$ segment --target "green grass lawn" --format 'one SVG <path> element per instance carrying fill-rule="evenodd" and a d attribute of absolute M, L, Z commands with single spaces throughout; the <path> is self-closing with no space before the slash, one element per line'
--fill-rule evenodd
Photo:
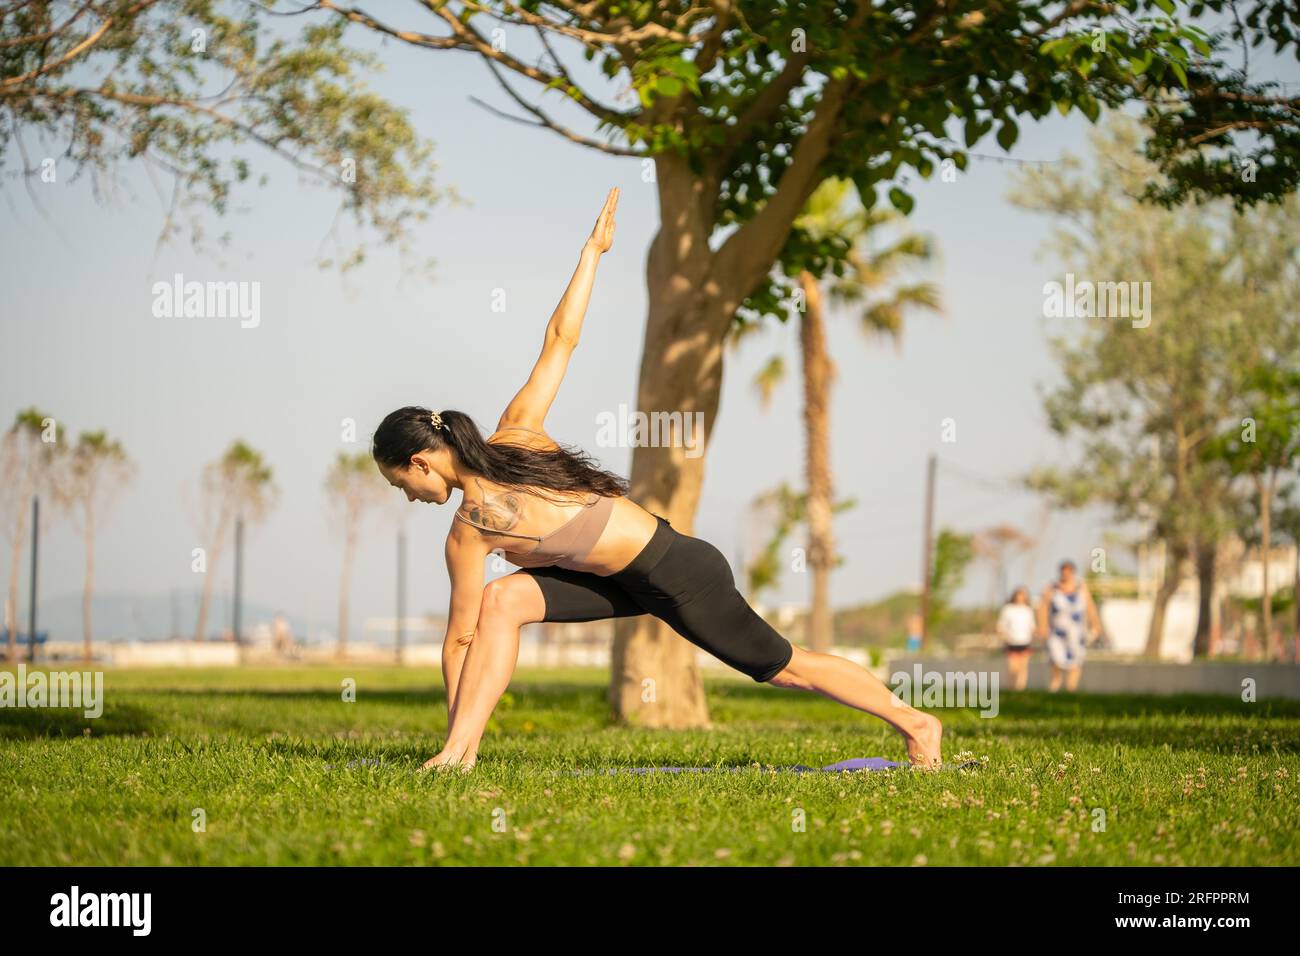
<path fill-rule="evenodd" d="M 724 678 L 707 683 L 715 730 L 670 733 L 613 726 L 604 708 L 604 671 L 521 671 L 495 714 L 474 772 L 460 776 L 413 773 L 439 747 L 446 720 L 442 686 L 432 671 L 351 667 L 340 669 L 107 671 L 103 717 L 87 721 L 79 710 L 0 708 L 0 865 L 370 864 L 719 865 L 1131 865 L 1296 865 L 1300 854 L 1300 704 L 1203 697 L 1060 696 L 1003 693 L 999 717 L 983 720 L 976 710 L 944 710 L 946 760 L 965 750 L 986 761 L 982 769 L 926 775 L 913 773 L 796 774 L 771 768 L 796 763 L 818 766 L 861 755 L 905 759 L 901 740 L 881 722 L 814 696 Z M 576 771 L 658 765 L 743 767 L 739 772 L 609 776 Z M 342 701 L 343 678 L 356 679 L 356 702 Z M 194 810 L 205 815 L 206 829 L 196 833 Z"/>

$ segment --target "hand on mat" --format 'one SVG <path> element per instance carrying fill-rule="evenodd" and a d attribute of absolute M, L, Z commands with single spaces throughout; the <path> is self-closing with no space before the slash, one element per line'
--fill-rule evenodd
<path fill-rule="evenodd" d="M 913 717 L 916 725 L 904 732 L 910 763 L 914 769 L 927 770 L 938 769 L 942 764 L 941 753 L 942 723 L 932 715 L 915 710 Z"/>
<path fill-rule="evenodd" d="M 615 228 L 614 215 L 617 207 L 619 195 L 619 189 L 615 187 L 608 192 L 604 206 L 599 215 L 587 244 L 601 253 L 607 252 L 612 246 Z"/>

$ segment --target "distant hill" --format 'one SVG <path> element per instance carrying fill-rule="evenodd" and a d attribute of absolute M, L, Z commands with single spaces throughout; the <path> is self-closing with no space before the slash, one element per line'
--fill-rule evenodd
<path fill-rule="evenodd" d="M 835 611 L 834 625 L 837 642 L 849 646 L 882 647 L 903 647 L 905 643 L 907 616 L 919 610 L 919 595 L 915 592 L 896 592 L 878 601 Z M 996 619 L 996 611 L 984 608 L 959 608 L 953 610 L 950 618 L 937 628 L 932 636 L 941 640 L 990 628 Z"/>
<path fill-rule="evenodd" d="M 111 593 L 95 595 L 92 600 L 92 621 L 95 641 L 161 640 L 173 637 L 192 638 L 197 621 L 200 592 L 177 591 L 170 593 Z M 38 631 L 47 631 L 53 641 L 78 641 L 82 639 L 82 596 L 75 594 L 43 598 L 39 603 Z M 295 613 L 291 610 L 245 601 L 242 622 L 247 627 L 262 621 L 270 621 L 278 612 L 283 613 L 300 641 L 335 625 L 333 621 L 320 621 Z M 229 594 L 215 593 L 210 604 L 207 627 L 210 637 L 215 639 L 231 626 L 231 603 Z M 26 627 L 27 611 L 25 605 L 20 611 L 22 630 Z"/>

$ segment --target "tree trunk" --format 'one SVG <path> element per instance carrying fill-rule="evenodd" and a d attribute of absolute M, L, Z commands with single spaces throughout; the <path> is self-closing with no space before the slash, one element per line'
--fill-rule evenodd
<path fill-rule="evenodd" d="M 833 642 L 832 614 L 830 604 L 829 585 L 834 553 L 832 522 L 832 488 L 829 440 L 829 391 L 834 378 L 834 364 L 828 355 L 821 294 L 816 278 L 805 270 L 800 274 L 800 283 L 805 296 L 806 309 L 800 320 L 800 337 L 804 387 L 804 424 L 806 443 L 806 467 L 808 531 L 807 563 L 812 575 L 812 588 L 808 640 L 813 650 L 824 653 L 829 651 Z"/>
<path fill-rule="evenodd" d="M 212 581 L 211 572 L 205 572 L 201 593 L 197 624 L 194 640 L 200 643 L 204 641 L 208 614 L 211 597 Z"/>
<path fill-rule="evenodd" d="M 195 638 L 195 642 L 204 642 L 205 632 L 213 585 L 213 569 L 218 568 L 221 547 L 228 529 L 233 519 L 233 510 L 223 498 L 219 507 L 218 518 L 210 552 L 207 556 Z"/>
<path fill-rule="evenodd" d="M 716 192 L 678 157 L 659 156 L 656 165 L 662 222 L 647 257 L 648 315 L 638 385 L 637 410 L 653 422 L 655 414 L 679 414 L 683 423 L 702 421 L 702 433 L 694 436 L 699 445 L 688 458 L 679 433 L 664 445 L 637 443 L 631 460 L 630 495 L 641 506 L 668 519 L 677 532 L 690 535 L 702 487 L 707 446 L 720 400 L 724 334 L 736 308 L 718 300 L 718 282 L 709 274 L 714 258 L 708 245 L 714 219 L 709 203 Z M 611 661 L 610 705 L 616 717 L 644 726 L 681 728 L 710 726 L 708 708 L 695 661 L 695 647 L 652 614 L 616 619 Z"/>
<path fill-rule="evenodd" d="M 1260 501 L 1261 527 L 1262 616 L 1263 642 L 1266 660 L 1276 659 L 1278 648 L 1273 635 L 1270 579 L 1269 574 L 1269 559 L 1271 544 L 1271 489 L 1267 481 L 1262 479 L 1257 482 Z"/>
<path fill-rule="evenodd" d="M 337 658 L 341 661 L 345 659 L 347 646 L 348 628 L 350 579 L 356 540 L 356 532 L 354 527 L 350 526 L 345 536 L 343 551 L 343 559 L 339 589 Z"/>
<path fill-rule="evenodd" d="M 83 589 L 82 613 L 83 619 L 83 659 L 88 664 L 93 656 L 92 633 L 92 599 L 94 587 L 94 527 L 93 514 L 89 501 L 87 507 L 88 511 L 85 535 L 86 559 L 85 579 Z"/>
<path fill-rule="evenodd" d="M 638 386 L 637 407 L 644 415 L 669 414 L 702 418 L 702 433 L 690 457 L 676 441 L 664 447 L 638 445 L 633 451 L 630 496 L 643 507 L 668 519 L 679 533 L 690 534 L 702 486 L 708 442 L 719 404 L 723 367 L 723 341 L 743 300 L 768 277 L 790 234 L 791 226 L 824 175 L 823 163 L 832 146 L 838 117 L 855 81 L 845 78 L 829 80 L 822 90 L 816 115 L 795 149 L 773 195 L 756 214 L 713 250 L 708 243 L 714 232 L 721 173 L 715 167 L 695 168 L 689 159 L 669 149 L 654 158 L 661 224 L 647 256 L 648 312 Z M 694 660 L 695 648 L 650 614 L 616 619 L 611 665 L 610 702 L 616 717 L 645 726 L 682 728 L 709 726 L 707 705 Z M 779 437 L 755 451 L 764 454 L 781 444 Z"/>
<path fill-rule="evenodd" d="M 1196 544 L 1196 566 L 1199 588 L 1198 613 L 1197 627 L 1194 645 L 1194 657 L 1199 658 L 1208 658 L 1210 651 L 1214 613 L 1214 591 L 1216 584 L 1216 568 L 1217 542 L 1198 540 Z"/>
<path fill-rule="evenodd" d="M 20 571 L 24 541 L 27 527 L 27 510 L 25 506 L 27 497 L 20 495 L 16 498 L 19 502 L 17 524 L 14 530 L 13 545 L 11 551 L 8 612 L 10 617 L 7 623 L 7 661 L 11 664 L 17 660 L 17 638 L 18 622 L 20 617 L 19 596 Z"/>
<path fill-rule="evenodd" d="M 1292 658 L 1293 663 L 1300 663 L 1300 537 L 1296 537 L 1295 541 L 1296 549 L 1296 559 L 1293 580 L 1293 625 Z"/>
<path fill-rule="evenodd" d="M 218 533 L 216 540 L 209 554 L 203 580 L 196 633 L 194 640 L 198 642 L 204 642 L 207 621 L 214 582 L 213 569 L 219 566 L 220 550 L 220 543 L 224 535 L 224 526 Z"/>
<path fill-rule="evenodd" d="M 1175 545 L 1166 542 L 1167 558 L 1162 582 L 1154 598 L 1152 616 L 1144 656 L 1154 659 L 1158 658 L 1162 641 L 1167 604 L 1177 590 L 1181 580 L 1181 566 L 1188 549 L 1182 544 Z"/>

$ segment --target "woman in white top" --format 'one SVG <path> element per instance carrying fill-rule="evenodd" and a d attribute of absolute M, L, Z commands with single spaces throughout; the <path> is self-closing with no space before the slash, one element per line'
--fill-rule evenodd
<path fill-rule="evenodd" d="M 1035 627 L 1035 614 L 1026 588 L 1021 586 L 1016 588 L 1008 602 L 1002 607 L 997 624 L 997 632 L 1003 639 L 1013 690 L 1024 690 L 1027 683 L 1029 658 Z"/>

